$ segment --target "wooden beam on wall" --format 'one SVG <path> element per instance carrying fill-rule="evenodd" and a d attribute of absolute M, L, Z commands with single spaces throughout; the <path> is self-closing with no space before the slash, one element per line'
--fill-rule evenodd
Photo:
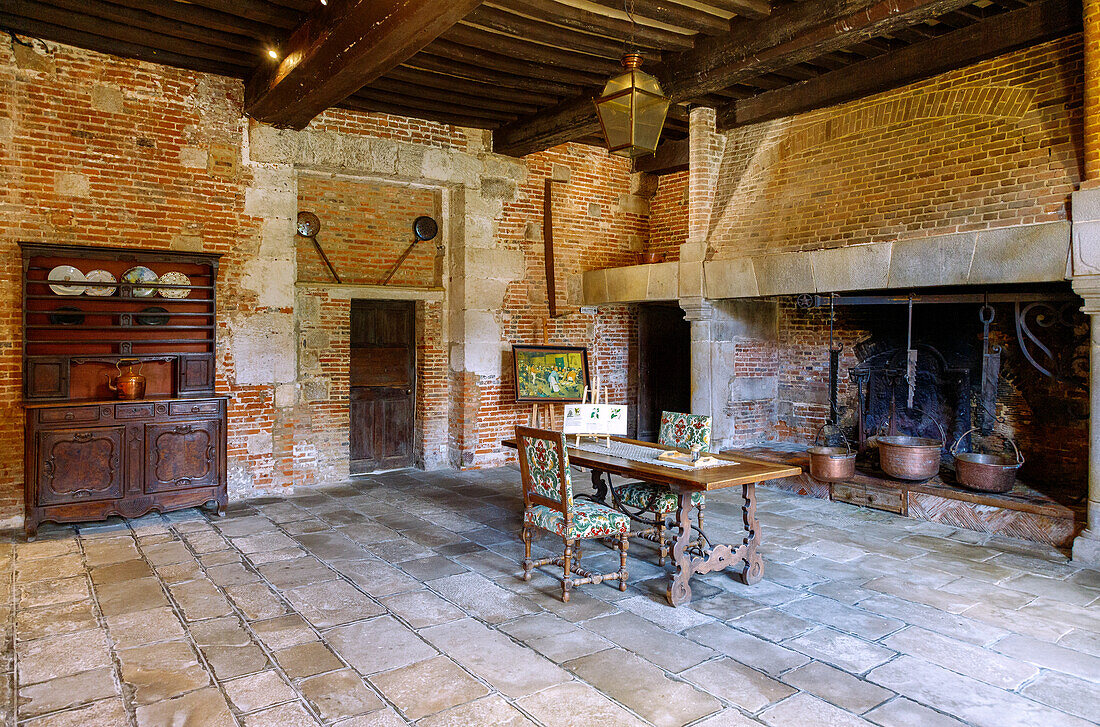
<path fill-rule="evenodd" d="M 868 95 L 885 91 L 1014 50 L 1079 31 L 1082 24 L 1081 4 L 1073 0 L 1042 0 L 1042 1 L 871 59 L 866 60 L 794 85 L 733 102 L 719 109 L 718 124 L 720 129 L 756 123 L 833 105 Z"/>
<path fill-rule="evenodd" d="M 657 175 L 673 173 L 688 169 L 689 163 L 689 138 L 678 140 L 670 140 L 662 142 L 658 147 L 655 154 L 636 158 L 633 163 L 633 172 L 645 172 Z"/>
<path fill-rule="evenodd" d="M 450 0 L 443 2 L 428 0 L 332 0 L 326 5 L 319 5 L 293 33 L 282 49 L 279 63 L 258 69 L 246 87 L 245 111 L 255 119 L 281 127 L 304 128 L 315 116 L 408 59 L 454 25 L 479 4 L 481 0 Z"/>

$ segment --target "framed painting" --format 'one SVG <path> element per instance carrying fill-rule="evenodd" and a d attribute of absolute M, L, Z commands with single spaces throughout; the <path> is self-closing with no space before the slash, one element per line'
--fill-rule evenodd
<path fill-rule="evenodd" d="M 553 346 L 517 345 L 513 348 L 513 363 L 517 403 L 578 403 L 582 401 L 585 389 L 589 386 L 589 373 L 586 346 Z"/>

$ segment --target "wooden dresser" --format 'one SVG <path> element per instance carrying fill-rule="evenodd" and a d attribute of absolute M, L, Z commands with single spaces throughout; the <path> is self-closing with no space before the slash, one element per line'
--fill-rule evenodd
<path fill-rule="evenodd" d="M 22 243 L 23 283 L 23 365 L 25 428 L 24 480 L 27 536 L 33 537 L 42 521 L 73 522 L 105 519 L 112 515 L 131 517 L 206 504 L 215 505 L 222 514 L 227 503 L 226 476 L 227 398 L 214 395 L 214 360 L 216 349 L 216 255 L 114 248 Z M 85 287 L 103 294 L 58 294 L 47 279 L 50 271 L 66 264 L 86 274 L 93 270 L 108 271 L 119 283 Z M 147 378 L 144 398 L 121 401 L 108 386 L 124 364 L 130 364 Z M 122 274 L 137 266 L 145 266 L 161 277 L 168 272 L 184 273 L 189 283 L 125 282 Z M 59 289 L 71 293 L 83 284 L 76 281 Z"/>

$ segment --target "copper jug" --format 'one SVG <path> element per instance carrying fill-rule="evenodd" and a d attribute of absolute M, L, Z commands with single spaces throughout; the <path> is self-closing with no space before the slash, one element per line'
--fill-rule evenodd
<path fill-rule="evenodd" d="M 115 363 L 120 374 L 112 381 L 108 375 L 107 385 L 110 390 L 117 392 L 117 398 L 124 400 L 144 399 L 147 378 L 140 373 L 142 362 L 136 359 L 132 360 L 121 359 Z M 133 368 L 135 364 L 139 367 L 136 373 Z M 125 361 L 126 372 L 121 371 Z"/>

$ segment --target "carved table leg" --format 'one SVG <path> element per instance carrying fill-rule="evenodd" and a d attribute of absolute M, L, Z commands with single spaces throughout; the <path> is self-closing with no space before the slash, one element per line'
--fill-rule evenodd
<path fill-rule="evenodd" d="M 759 523 L 756 514 L 756 502 L 755 483 L 743 484 L 743 516 L 746 533 L 744 541 L 744 567 L 741 574 L 741 579 L 745 584 L 750 585 L 757 583 L 762 579 L 763 571 L 763 560 L 758 551 L 761 535 Z"/>
<path fill-rule="evenodd" d="M 675 518 L 676 529 L 672 550 L 672 560 L 676 567 L 665 595 L 672 606 L 678 606 L 691 601 L 690 579 L 693 572 L 693 561 L 688 549 L 692 532 L 691 513 L 693 509 L 690 492 L 678 491 L 678 505 Z"/>

